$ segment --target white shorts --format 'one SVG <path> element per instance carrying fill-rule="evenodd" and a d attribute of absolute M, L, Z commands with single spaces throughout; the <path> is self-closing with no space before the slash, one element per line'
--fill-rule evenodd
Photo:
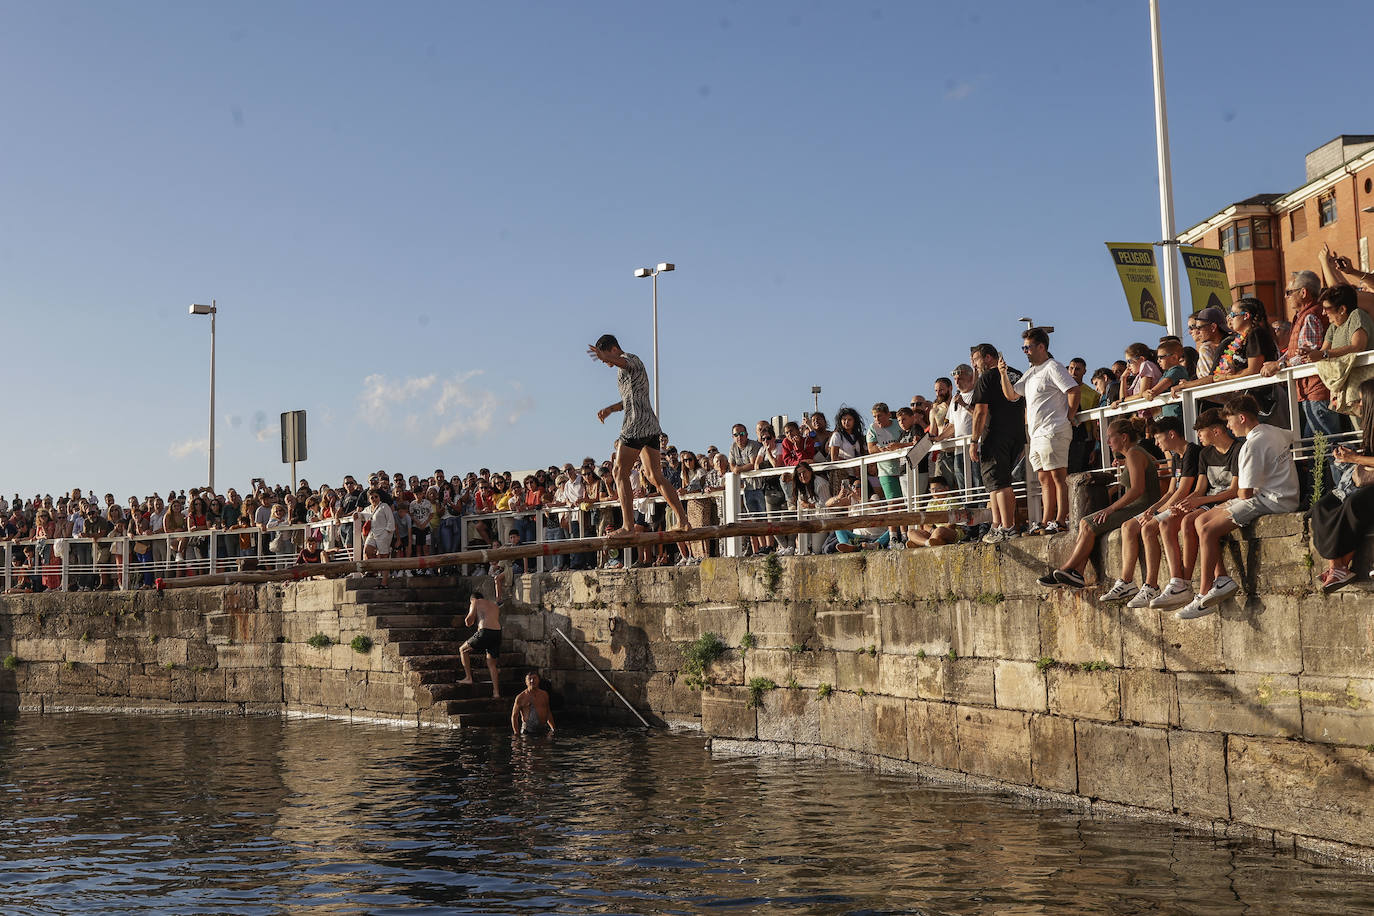
<path fill-rule="evenodd" d="M 1262 516 L 1292 510 L 1286 510 L 1276 502 L 1257 495 L 1246 499 L 1236 498 L 1229 501 L 1225 508 L 1233 523 L 1239 527 L 1243 527 L 1249 525 Z"/>
<path fill-rule="evenodd" d="M 1069 451 L 1072 438 L 1072 428 L 1067 426 L 1049 435 L 1036 435 L 1031 437 L 1027 453 L 1032 470 L 1045 471 L 1067 468 Z"/>
<path fill-rule="evenodd" d="M 374 548 L 379 556 L 389 555 L 391 551 L 391 535 L 384 533 L 382 534 L 374 533 L 369 533 L 365 541 L 365 546 L 370 546 Z"/>

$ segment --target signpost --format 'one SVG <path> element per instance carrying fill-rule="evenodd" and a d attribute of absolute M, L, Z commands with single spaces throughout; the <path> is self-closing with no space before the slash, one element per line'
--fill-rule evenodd
<path fill-rule="evenodd" d="M 291 488 L 294 493 L 297 484 L 296 471 L 296 463 L 307 459 L 306 410 L 281 412 L 280 419 L 282 462 L 291 464 Z"/>

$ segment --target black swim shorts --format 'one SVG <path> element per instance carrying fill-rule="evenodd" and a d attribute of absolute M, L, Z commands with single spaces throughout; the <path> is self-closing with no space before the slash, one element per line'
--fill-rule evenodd
<path fill-rule="evenodd" d="M 621 444 L 637 451 L 646 448 L 651 448 L 658 449 L 660 444 L 660 437 L 657 435 L 633 438 L 626 438 L 622 437 L 620 440 Z"/>
<path fill-rule="evenodd" d="M 468 646 L 473 652 L 484 651 L 488 658 L 499 658 L 501 643 L 501 629 L 479 629 L 473 636 L 466 641 L 464 645 Z"/>

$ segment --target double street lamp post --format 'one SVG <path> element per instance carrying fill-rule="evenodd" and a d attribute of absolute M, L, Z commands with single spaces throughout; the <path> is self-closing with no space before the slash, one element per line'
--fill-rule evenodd
<path fill-rule="evenodd" d="M 658 321 L 657 278 L 660 273 L 675 270 L 675 264 L 663 261 L 653 268 L 639 268 L 634 271 L 635 278 L 651 278 L 653 290 L 653 387 L 654 409 L 661 423 L 662 419 L 659 397 L 659 382 L 658 359 L 659 344 Z"/>
<path fill-rule="evenodd" d="M 209 439 L 208 446 L 209 460 L 207 484 L 210 490 L 214 492 L 215 445 L 215 336 L 217 308 L 216 301 L 212 299 L 212 303 L 208 305 L 192 304 L 188 312 L 192 315 L 209 315 L 211 332 L 209 415 Z"/>

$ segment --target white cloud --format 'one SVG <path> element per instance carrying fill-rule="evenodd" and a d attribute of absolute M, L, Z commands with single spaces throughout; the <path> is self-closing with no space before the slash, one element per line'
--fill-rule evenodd
<path fill-rule="evenodd" d="M 364 380 L 359 402 L 361 416 L 374 428 L 398 427 L 417 439 L 426 440 L 433 446 L 441 446 L 459 438 L 475 439 L 489 432 L 499 417 L 513 423 L 522 415 L 533 409 L 534 403 L 530 397 L 504 397 L 489 389 L 473 383 L 482 374 L 482 370 L 471 370 L 441 381 L 436 374 L 393 380 L 379 374 L 369 375 Z"/>
<path fill-rule="evenodd" d="M 946 80 L 945 85 L 944 99 L 956 102 L 965 100 L 975 92 L 976 86 L 973 82 L 965 80 L 958 81 L 952 80 Z"/>
<path fill-rule="evenodd" d="M 169 448 L 170 457 L 180 460 L 198 454 L 208 454 L 209 447 L 208 438 L 192 439 L 172 444 Z"/>

